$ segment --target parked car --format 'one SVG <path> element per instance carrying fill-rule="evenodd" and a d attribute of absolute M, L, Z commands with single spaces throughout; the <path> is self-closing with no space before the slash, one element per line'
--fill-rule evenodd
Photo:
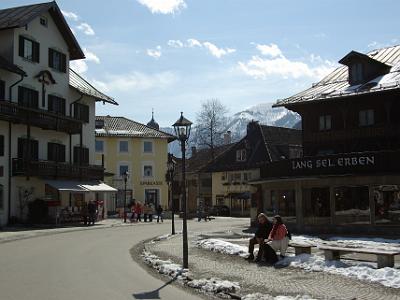
<path fill-rule="evenodd" d="M 228 206 L 222 205 L 216 205 L 218 206 L 213 206 L 210 212 L 210 215 L 217 216 L 230 216 L 230 210 Z"/>

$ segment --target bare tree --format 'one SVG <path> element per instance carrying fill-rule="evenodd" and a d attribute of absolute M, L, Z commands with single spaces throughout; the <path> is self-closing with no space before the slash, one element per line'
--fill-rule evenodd
<path fill-rule="evenodd" d="M 198 147 L 203 148 L 205 147 L 211 149 L 212 158 L 214 158 L 214 148 L 219 145 L 223 144 L 223 135 L 226 129 L 228 121 L 227 115 L 228 111 L 227 107 L 222 104 L 218 99 L 212 99 L 204 101 L 201 105 L 201 108 L 197 115 L 196 122 L 194 139 L 193 141 Z"/>

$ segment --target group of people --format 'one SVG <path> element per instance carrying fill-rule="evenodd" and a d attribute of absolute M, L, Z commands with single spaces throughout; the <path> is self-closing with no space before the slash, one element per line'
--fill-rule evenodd
<path fill-rule="evenodd" d="M 257 243 L 259 245 L 259 249 L 258 254 L 255 260 L 256 262 L 260 262 L 263 258 L 267 262 L 274 264 L 278 259 L 276 252 L 279 251 L 280 257 L 284 258 L 291 236 L 287 228 L 283 222 L 281 217 L 277 215 L 272 218 L 272 222 L 269 221 L 267 217 L 263 212 L 258 215 L 258 226 L 254 237 L 250 239 L 248 251 L 249 251 L 249 255 L 246 259 L 253 261 L 255 257 L 253 253 L 254 251 L 254 247 Z"/>
<path fill-rule="evenodd" d="M 156 207 L 155 212 L 151 204 L 144 203 L 146 204 L 143 205 L 139 202 L 137 202 L 132 205 L 131 210 L 131 219 L 130 217 L 131 222 L 141 222 L 142 220 L 142 215 L 143 217 L 143 221 L 146 222 L 152 222 L 154 213 L 156 213 L 157 217 L 157 223 L 162 222 L 163 222 L 163 209 L 160 204 Z"/>
<path fill-rule="evenodd" d="M 84 203 L 81 209 L 81 213 L 83 220 L 84 225 L 94 225 L 96 220 L 97 220 L 97 206 L 95 202 L 93 201 L 89 201 L 88 203 Z"/>

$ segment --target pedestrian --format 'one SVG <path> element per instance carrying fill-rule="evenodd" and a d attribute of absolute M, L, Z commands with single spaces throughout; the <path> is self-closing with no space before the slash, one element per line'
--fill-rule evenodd
<path fill-rule="evenodd" d="M 88 208 L 87 203 L 83 203 L 82 209 L 81 210 L 81 214 L 83 221 L 84 225 L 88 225 Z"/>
<path fill-rule="evenodd" d="M 140 222 L 141 222 L 141 215 L 143 210 L 142 206 L 138 201 L 135 208 L 135 209 L 137 217 L 137 221 Z"/>
<path fill-rule="evenodd" d="M 249 256 L 246 258 L 249 260 L 254 260 L 254 247 L 257 243 L 259 245 L 259 249 L 258 254 L 256 260 L 258 262 L 261 260 L 262 256 L 262 249 L 263 249 L 262 245 L 264 244 L 264 240 L 267 239 L 271 231 L 272 227 L 272 225 L 265 214 L 261 213 L 260 213 L 257 218 L 258 222 L 258 226 L 256 231 L 254 237 L 249 240 L 249 244 L 248 248 Z"/>
<path fill-rule="evenodd" d="M 160 218 L 161 220 L 162 223 L 163 221 L 163 215 L 162 217 L 163 209 L 161 206 L 161 205 L 158 205 L 156 210 L 157 214 L 157 223 L 159 223 Z"/>
<path fill-rule="evenodd" d="M 288 247 L 290 234 L 287 229 L 287 228 L 283 222 L 282 218 L 278 215 L 277 215 L 272 218 L 273 226 L 271 232 L 269 233 L 268 240 L 265 242 L 272 247 L 271 248 L 278 252 L 279 249 L 281 258 L 284 258 L 286 251 Z"/>
<path fill-rule="evenodd" d="M 149 206 L 148 211 L 149 222 L 152 222 L 153 220 L 153 216 L 154 212 L 152 204 L 150 202 Z"/>
<path fill-rule="evenodd" d="M 96 218 L 96 214 L 97 208 L 95 203 L 91 200 L 92 201 L 89 201 L 88 208 L 89 222 L 89 226 L 90 224 L 94 225 L 95 223 Z"/>
<path fill-rule="evenodd" d="M 147 222 L 148 216 L 148 212 L 149 212 L 148 208 L 148 204 L 146 202 L 143 207 L 143 210 L 144 222 Z"/>
<path fill-rule="evenodd" d="M 132 203 L 131 208 L 131 215 L 130 220 L 131 224 L 133 222 L 135 222 L 135 205 L 136 204 Z"/>

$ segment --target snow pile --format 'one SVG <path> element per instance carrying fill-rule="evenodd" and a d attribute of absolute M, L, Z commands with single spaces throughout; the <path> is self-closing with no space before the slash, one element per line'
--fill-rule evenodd
<path fill-rule="evenodd" d="M 234 255 L 238 255 L 242 257 L 246 257 L 248 254 L 247 248 L 246 247 L 235 244 L 225 241 L 217 239 L 205 239 L 201 240 L 195 241 L 195 245 L 200 248 L 201 248 L 215 252 L 226 254 Z"/>
<path fill-rule="evenodd" d="M 386 267 L 387 268 L 375 269 L 372 265 L 365 263 L 359 263 L 349 264 L 342 261 L 325 261 L 323 257 L 317 256 L 312 256 L 305 254 L 292 257 L 287 257 L 276 264 L 279 265 L 289 265 L 296 268 L 300 268 L 309 271 L 324 272 L 355 278 L 361 280 L 380 283 L 385 286 L 395 288 L 400 288 L 400 270 Z"/>
<path fill-rule="evenodd" d="M 308 296 L 300 296 L 300 295 L 295 297 L 289 296 L 279 296 L 273 297 L 275 296 L 266 295 L 259 293 L 253 293 L 255 294 L 250 294 L 246 295 L 241 298 L 243 300 L 316 300 Z"/>
<path fill-rule="evenodd" d="M 177 278 L 182 280 L 187 278 L 188 274 L 188 270 L 187 269 L 183 269 L 180 265 L 174 263 L 170 260 L 161 260 L 158 256 L 154 255 L 149 252 L 145 250 L 144 250 L 142 254 L 142 256 L 145 262 L 146 263 L 151 266 L 155 269 L 161 274 L 163 274 L 172 277 L 177 277 Z"/>
<path fill-rule="evenodd" d="M 208 279 L 202 279 L 189 281 L 187 284 L 188 286 L 193 288 L 200 289 L 205 292 L 217 294 L 222 293 L 233 293 L 239 290 L 240 290 L 240 288 L 239 283 L 225 280 L 222 280 L 218 278 L 212 278 Z"/>

